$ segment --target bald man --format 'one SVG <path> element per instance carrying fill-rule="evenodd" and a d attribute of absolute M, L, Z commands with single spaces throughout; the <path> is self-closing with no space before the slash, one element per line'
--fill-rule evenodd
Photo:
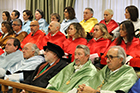
<path fill-rule="evenodd" d="M 34 20 L 30 23 L 30 29 L 31 31 L 28 36 L 27 35 L 25 39 L 24 37 L 24 39 L 21 43 L 21 48 L 23 48 L 26 43 L 33 43 L 37 45 L 40 50 L 41 45 L 40 47 L 41 43 L 40 45 L 41 41 L 45 35 L 45 33 L 44 33 L 40 30 L 39 29 L 39 25 L 38 21 Z"/>
<path fill-rule="evenodd" d="M 62 46 L 62 44 L 65 39 L 66 39 L 65 35 L 61 32 L 60 31 L 60 23 L 56 21 L 52 21 L 48 27 L 48 31 L 49 31 L 48 35 L 45 36 L 42 41 L 42 50 L 44 45 L 45 47 L 47 44 L 47 42 L 50 42 L 60 46 L 61 48 Z"/>

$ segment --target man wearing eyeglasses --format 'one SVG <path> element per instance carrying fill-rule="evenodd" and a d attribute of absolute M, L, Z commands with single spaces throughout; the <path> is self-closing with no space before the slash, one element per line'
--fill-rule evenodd
<path fill-rule="evenodd" d="M 27 36 L 27 32 L 23 31 L 22 30 L 22 21 L 19 19 L 15 19 L 14 21 L 13 19 L 12 27 L 16 34 L 15 35 L 16 39 L 17 38 L 21 43 L 26 36 Z"/>
<path fill-rule="evenodd" d="M 137 76 L 135 72 L 132 67 L 128 66 L 129 65 L 124 65 L 124 64 L 126 60 L 126 56 L 125 52 L 123 48 L 119 46 L 114 46 L 110 48 L 108 52 L 106 57 L 107 61 L 107 65 L 102 69 L 91 79 L 86 83 L 81 85 L 79 85 L 78 92 L 79 93 L 127 93 L 128 91 L 133 85 L 136 81 L 137 80 Z"/>
<path fill-rule="evenodd" d="M 33 43 L 37 45 L 40 50 L 40 46 L 42 41 L 41 41 L 44 36 L 45 36 L 45 32 L 44 34 L 40 29 L 39 31 L 39 25 L 38 21 L 34 20 L 30 23 L 30 27 L 31 33 L 30 31 L 29 35 L 27 35 L 21 43 L 21 48 L 23 48 L 26 43 Z"/>

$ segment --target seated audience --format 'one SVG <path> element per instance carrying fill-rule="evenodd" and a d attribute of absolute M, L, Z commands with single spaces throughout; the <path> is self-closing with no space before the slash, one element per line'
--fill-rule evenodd
<path fill-rule="evenodd" d="M 41 45 L 42 48 L 40 49 L 43 49 L 43 46 L 46 46 L 48 41 L 49 42 L 50 42 L 60 46 L 61 47 L 62 47 L 62 43 L 63 43 L 65 39 L 66 41 L 66 39 L 65 35 L 61 32 L 60 31 L 60 23 L 56 21 L 52 21 L 48 27 L 48 31 L 49 31 L 48 35 L 46 35 L 45 38 L 44 36 L 42 41 L 41 39 L 42 43 L 42 47 Z"/>
<path fill-rule="evenodd" d="M 48 24 L 44 18 L 44 12 L 42 10 L 38 9 L 36 9 L 35 14 L 35 18 L 37 22 L 38 20 L 39 25 L 39 29 L 43 31 L 43 33 L 45 28 Z"/>
<path fill-rule="evenodd" d="M 98 20 L 97 19 L 93 17 L 94 12 L 92 8 L 85 8 L 83 17 L 85 18 L 80 22 L 80 23 L 84 29 L 87 34 L 87 39 L 89 36 L 89 34 L 88 34 L 94 26 L 94 25 L 98 23 Z"/>
<path fill-rule="evenodd" d="M 22 82 L 27 84 L 36 86 L 44 88 L 48 85 L 49 82 L 47 82 L 67 65 L 67 62 L 66 61 L 62 59 L 62 57 L 64 54 L 63 50 L 57 45 L 56 45 L 52 43 L 48 42 L 46 47 L 45 45 L 44 48 L 45 53 L 44 51 L 45 60 L 46 62 L 41 63 L 29 77 L 27 77 L 25 81 Z"/>
<path fill-rule="evenodd" d="M 138 78 L 133 68 L 127 65 L 124 65 L 126 60 L 126 56 L 125 52 L 123 48 L 119 46 L 113 46 L 115 47 L 111 47 L 107 53 L 106 57 L 107 59 L 107 65 L 96 74 L 95 73 L 94 77 L 89 80 L 88 81 L 87 83 L 80 85 L 79 84 L 78 93 L 111 93 L 127 93 L 129 90 L 135 83 Z"/>
<path fill-rule="evenodd" d="M 0 46 L 3 50 L 4 49 L 7 41 L 9 37 L 14 37 L 15 36 L 14 31 L 13 31 L 11 26 L 9 22 L 7 21 L 3 21 L 1 25 L 1 29 L 3 33 L 1 37 L 0 38 Z"/>
<path fill-rule="evenodd" d="M 119 30 L 120 34 L 119 37 L 114 40 L 109 47 L 114 46 L 114 45 L 118 45 L 122 47 L 126 52 L 127 56 L 127 60 L 126 64 L 128 63 L 130 66 L 135 67 L 139 67 L 140 69 L 140 62 L 139 64 L 140 58 L 140 54 L 139 56 L 140 52 L 140 42 L 139 38 L 135 38 L 134 35 L 134 27 L 132 22 L 130 21 L 124 21 L 120 24 L 120 28 L 119 26 L 120 30 Z M 105 65 L 106 63 L 105 58 L 104 60 L 104 55 L 105 57 L 106 53 L 102 56 L 101 60 L 101 64 Z M 106 50 L 108 51 L 109 48 Z"/>
<path fill-rule="evenodd" d="M 88 47 L 84 45 L 79 45 L 76 47 L 75 54 L 75 58 L 74 62 L 71 63 L 63 69 L 55 76 L 50 80 L 49 81 L 48 89 L 50 89 L 66 93 L 76 87 L 77 89 L 78 87 L 78 85 L 84 83 L 96 74 L 97 70 L 96 69 L 89 59 L 90 51 Z"/>
<path fill-rule="evenodd" d="M 33 20 L 30 24 L 30 28 L 31 30 L 30 34 L 27 35 L 21 43 L 21 48 L 23 48 L 26 43 L 33 43 L 37 45 L 38 47 L 39 48 L 42 41 L 41 41 L 44 36 L 45 36 L 45 32 L 44 34 L 40 29 L 39 31 L 39 25 L 38 21 Z"/>
<path fill-rule="evenodd" d="M 60 22 L 60 15 L 57 13 L 52 13 L 51 16 L 51 22 L 54 21 Z M 45 31 L 46 35 L 49 33 L 48 29 L 49 25 L 45 27 Z"/>
<path fill-rule="evenodd" d="M 14 73 L 15 69 L 18 68 L 17 64 L 19 64 L 24 60 L 23 55 L 23 53 L 19 50 L 20 46 L 20 41 L 18 39 L 14 38 L 11 37 L 11 39 L 10 37 L 6 43 L 5 48 L 5 54 L 4 52 L 1 56 L 0 54 L 0 68 L 3 68 L 6 72 L 7 70 L 7 74 L 11 74 Z M 0 73 L 2 73 L 1 71 Z"/>
<path fill-rule="evenodd" d="M 22 42 L 24 38 L 28 35 L 27 32 L 23 31 L 22 28 L 22 21 L 19 19 L 15 19 L 14 21 L 13 19 L 12 27 L 15 32 L 15 37 L 21 42 Z"/>
<path fill-rule="evenodd" d="M 99 22 L 100 23 L 102 23 L 106 25 L 107 29 L 109 34 L 112 34 L 112 31 L 119 26 L 118 23 L 117 23 L 112 19 L 113 15 L 113 10 L 109 9 L 106 9 L 104 12 L 104 19 Z M 94 28 L 90 31 L 93 32 L 94 32 Z"/>
<path fill-rule="evenodd" d="M 22 27 L 22 31 L 26 31 L 29 35 L 30 31 L 31 33 L 30 28 L 30 24 L 33 18 L 32 12 L 29 10 L 24 10 L 23 13 L 23 21 L 24 19 Z"/>
<path fill-rule="evenodd" d="M 73 23 L 78 23 L 78 19 L 75 17 L 75 13 L 74 8 L 73 9 L 70 5 L 69 7 L 65 7 L 64 10 L 64 15 L 65 19 L 62 21 L 60 31 L 64 34 L 66 35 L 67 34 L 66 31 L 70 24 Z"/>
<path fill-rule="evenodd" d="M 68 35 L 68 39 L 65 40 L 62 45 L 64 46 L 62 46 L 64 51 L 66 55 L 72 55 L 72 59 L 71 62 L 75 61 L 74 60 L 74 52 L 76 48 L 77 45 L 81 44 L 86 45 L 87 44 L 87 40 L 84 38 L 86 37 L 84 29 L 79 23 L 71 23 L 67 30 Z"/>
<path fill-rule="evenodd" d="M 138 37 L 140 36 L 140 31 L 139 33 L 140 25 L 139 12 L 137 7 L 133 5 L 129 5 L 131 6 L 127 6 L 125 9 L 125 18 L 132 22 L 134 26 L 135 36 Z M 115 28 L 117 29 L 114 29 L 112 33 L 116 34 L 114 33 L 119 32 L 119 27 Z"/>
<path fill-rule="evenodd" d="M 17 64 L 17 67 L 19 68 L 12 68 L 15 69 L 14 73 L 10 75 L 6 75 L 5 78 L 5 79 L 9 78 L 8 79 L 15 82 L 16 81 L 22 81 L 26 79 L 29 75 L 31 75 L 36 68 L 39 64 L 45 61 L 45 59 L 41 56 L 37 55 L 39 54 L 39 50 L 37 46 L 36 45 L 31 43 L 27 43 L 23 48 L 22 50 L 24 58 L 24 61 L 21 62 L 21 64 Z"/>

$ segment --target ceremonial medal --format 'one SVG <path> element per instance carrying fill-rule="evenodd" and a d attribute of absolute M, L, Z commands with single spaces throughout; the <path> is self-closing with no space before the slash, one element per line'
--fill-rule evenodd
<path fill-rule="evenodd" d="M 66 82 L 67 86 L 70 82 L 70 80 Z"/>

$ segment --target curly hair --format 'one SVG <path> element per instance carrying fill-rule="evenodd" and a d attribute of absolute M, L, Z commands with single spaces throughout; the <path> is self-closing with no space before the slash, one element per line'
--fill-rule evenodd
<path fill-rule="evenodd" d="M 74 27 L 75 30 L 76 28 L 76 32 L 74 36 L 75 39 L 81 37 L 85 38 L 86 36 L 84 28 L 82 27 L 80 23 L 71 23 L 68 28 L 67 31 L 68 33 L 68 29 L 69 30 L 71 25 L 75 26 Z M 69 38 L 70 38 L 69 34 L 68 37 Z"/>

